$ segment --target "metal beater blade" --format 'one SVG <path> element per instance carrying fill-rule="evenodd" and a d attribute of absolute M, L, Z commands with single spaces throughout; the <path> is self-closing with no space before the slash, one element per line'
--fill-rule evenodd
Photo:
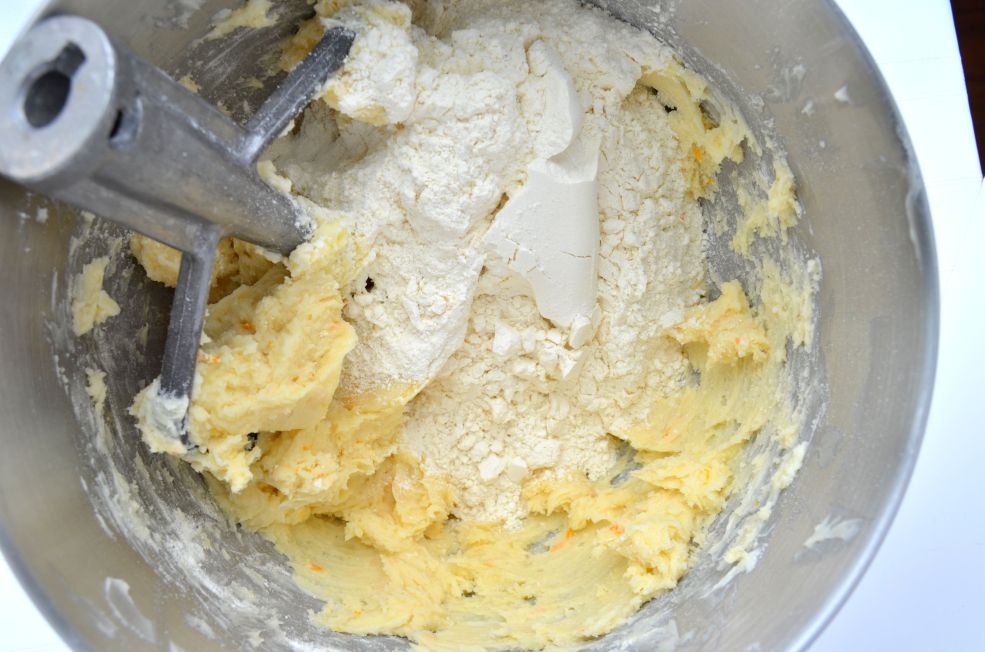
<path fill-rule="evenodd" d="M 286 255 L 309 236 L 310 222 L 293 198 L 271 188 L 260 179 L 254 166 L 259 155 L 318 93 L 330 75 L 341 67 L 356 36 L 344 27 L 331 27 L 309 55 L 291 71 L 245 126 L 240 126 L 201 98 L 119 45 L 94 22 L 77 16 L 61 15 L 44 19 L 20 38 L 0 65 L 0 174 L 32 189 L 110 219 L 183 252 L 161 372 L 161 396 L 178 399 L 190 398 L 217 243 L 222 237 L 235 236 Z M 185 414 L 175 428 L 186 447 Z"/>

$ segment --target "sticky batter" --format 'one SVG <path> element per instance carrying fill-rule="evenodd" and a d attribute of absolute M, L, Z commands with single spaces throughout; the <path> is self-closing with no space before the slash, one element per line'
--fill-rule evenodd
<path fill-rule="evenodd" d="M 311 239 L 281 262 L 238 240 L 221 243 L 189 417 L 193 450 L 179 455 L 204 474 L 217 500 L 240 522 L 269 538 L 292 560 L 300 586 L 326 602 L 316 621 L 341 632 L 404 635 L 429 650 L 565 647 L 609 632 L 657 594 L 674 588 L 705 539 L 705 529 L 736 490 L 736 460 L 751 439 L 769 435 L 792 447 L 799 424 L 789 405 L 786 348 L 809 345 L 812 304 L 810 274 L 785 273 L 771 260 L 756 260 L 758 273 L 744 286 L 733 280 L 714 286 L 706 276 L 699 199 L 713 198 L 722 161 L 741 162 L 744 147 L 759 148 L 738 113 L 724 105 L 710 116 L 708 84 L 649 36 L 572 1 L 411 3 L 324 1 L 284 50 L 283 65 L 292 66 L 316 42 L 325 26 L 340 20 L 358 33 L 350 58 L 319 100 L 275 146 L 260 171 L 275 187 L 300 196 L 319 226 Z M 595 183 L 597 252 L 577 253 L 597 266 L 600 286 L 545 315 L 532 276 L 551 268 L 547 259 L 516 265 L 522 244 L 503 263 L 482 242 L 499 212 L 518 196 L 534 196 L 530 170 L 542 170 L 553 185 Z M 437 459 L 448 446 L 427 447 L 427 422 L 458 389 L 462 415 L 485 399 L 467 394 L 469 368 L 481 371 L 491 392 L 516 384 L 549 397 L 542 432 L 557 454 L 544 457 L 535 436 L 514 424 L 515 440 L 479 453 L 463 473 Z M 741 216 L 732 247 L 751 259 L 755 239 L 784 236 L 799 214 L 790 170 L 779 159 L 770 178 L 740 191 Z M 130 246 L 152 279 L 173 285 L 178 271 L 176 253 L 141 237 Z M 512 422 L 492 399 L 474 418 L 476 431 Z M 642 265 L 643 289 L 633 289 L 613 265 Z M 513 316 L 487 310 L 499 293 L 515 295 Z M 418 341 L 400 339 L 409 320 L 399 309 L 425 321 Z M 619 252 L 662 242 L 674 245 L 637 260 Z M 621 383 L 630 363 L 643 364 L 637 381 Z M 393 286 L 421 264 L 417 286 Z M 611 344 L 621 331 L 638 334 L 632 346 Z M 134 400 L 133 413 L 146 413 L 147 389 Z M 442 295 L 423 286 L 446 275 Z M 523 215 L 539 215 L 536 201 L 526 201 Z M 149 445 L 161 442 L 142 420 Z M 412 344 L 422 356 L 400 356 Z M 468 93 L 488 98 L 469 105 Z"/>

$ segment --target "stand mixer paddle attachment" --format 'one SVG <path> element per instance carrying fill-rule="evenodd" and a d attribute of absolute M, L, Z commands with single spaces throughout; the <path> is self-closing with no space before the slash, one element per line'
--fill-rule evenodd
<path fill-rule="evenodd" d="M 33 190 L 107 218 L 181 251 L 181 265 L 172 306 L 158 392 L 160 430 L 174 439 L 170 446 L 190 447 L 185 425 L 218 240 L 231 235 L 286 255 L 310 235 L 311 221 L 295 199 L 264 184 L 256 171 L 256 159 L 320 91 L 347 56 L 356 35 L 342 27 L 330 27 L 309 55 L 295 66 L 244 127 L 236 123 L 220 111 L 114 41 L 96 23 L 80 17 L 61 14 L 39 22 L 16 42 L 0 65 L 0 174 Z"/>

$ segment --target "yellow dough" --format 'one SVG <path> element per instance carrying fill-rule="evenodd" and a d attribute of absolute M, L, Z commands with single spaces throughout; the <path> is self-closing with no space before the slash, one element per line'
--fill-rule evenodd
<path fill-rule="evenodd" d="M 274 19 L 270 16 L 272 5 L 271 0 L 247 0 L 241 7 L 231 12 L 222 20 L 216 24 L 211 32 L 207 35 L 206 39 L 215 39 L 220 38 L 238 29 L 245 28 L 259 28 L 268 27 L 274 24 Z"/>
<path fill-rule="evenodd" d="M 668 332 L 668 344 L 686 356 L 694 376 L 654 403 L 646 420 L 624 431 L 609 433 L 619 456 L 606 476 L 594 482 L 581 475 L 561 477 L 545 471 L 531 472 L 522 483 L 522 498 L 530 514 L 518 529 L 448 517 L 460 498 L 445 477 L 426 473 L 419 460 L 398 445 L 408 406 L 423 387 L 406 383 L 360 392 L 339 385 L 347 355 L 356 345 L 356 333 L 343 317 L 347 290 L 372 254 L 343 225 L 339 214 L 309 204 L 318 226 L 313 238 L 279 263 L 253 246 L 232 239 L 221 242 L 190 413 L 190 439 L 198 447 L 180 456 L 205 473 L 215 497 L 236 520 L 268 537 L 292 560 L 300 586 L 326 602 L 316 621 L 340 632 L 405 635 L 426 650 L 474 650 L 568 646 L 611 631 L 655 595 L 673 588 L 688 568 L 708 525 L 735 489 L 736 463 L 745 445 L 766 431 L 790 434 L 798 425 L 790 406 L 786 363 L 787 347 L 810 342 L 811 288 L 767 261 L 760 266 L 758 282 L 744 289 L 737 281 L 725 282 L 683 313 Z M 743 158 L 743 145 L 759 150 L 738 113 L 723 104 L 712 117 L 705 108 L 711 97 L 707 82 L 672 59 L 661 69 L 639 69 L 636 83 L 667 106 L 690 199 L 713 196 L 721 162 Z M 745 215 L 732 246 L 746 256 L 753 237 L 783 237 L 798 215 L 792 174 L 781 160 L 770 183 L 739 191 Z M 324 102 L 350 119 L 400 132 L 390 108 L 370 104 L 348 110 L 347 95 L 359 81 L 359 54 L 327 87 Z M 173 250 L 136 236 L 130 248 L 152 279 L 174 285 L 179 259 Z M 409 30 L 411 12 L 401 5 L 367 1 L 355 9 L 365 23 Z M 317 40 L 323 27 L 317 18 L 303 26 L 284 52 L 284 66 L 298 61 Z M 329 17 L 352 3 L 321 1 L 315 9 Z M 250 1 L 249 16 L 266 18 L 269 2 Z M 245 12 L 223 29 L 247 24 Z M 134 400 L 137 413 L 147 389 Z"/>
<path fill-rule="evenodd" d="M 120 308 L 116 301 L 103 289 L 103 281 L 109 258 L 105 256 L 96 259 L 84 265 L 82 272 L 75 278 L 72 292 L 73 296 L 72 305 L 73 331 L 76 336 L 80 336 L 90 332 L 97 325 L 110 318 L 119 314 Z"/>
<path fill-rule="evenodd" d="M 213 269 L 210 302 L 214 303 L 238 287 L 253 284 L 273 266 L 271 258 L 254 245 L 232 238 L 220 240 Z M 180 265 L 180 254 L 170 247 L 136 233 L 130 240 L 131 251 L 140 262 L 150 279 L 174 288 L 177 281 Z"/>
<path fill-rule="evenodd" d="M 210 484 L 223 504 L 239 521 L 268 535 L 293 561 L 300 586 L 327 602 L 317 621 L 345 633 L 402 633 L 428 649 L 462 650 L 567 645 L 608 632 L 659 592 L 673 588 L 688 567 L 692 549 L 708 520 L 720 511 L 732 488 L 732 466 L 740 449 L 768 423 L 793 423 L 782 387 L 785 344 L 791 323 L 787 296 L 754 312 L 737 282 L 729 282 L 718 299 L 690 310 L 677 332 L 702 381 L 655 405 L 649 421 L 623 436 L 632 448 L 625 453 L 641 466 L 617 487 L 610 483 L 623 467 L 596 484 L 582 478 L 530 480 L 523 491 L 532 513 L 519 531 L 504 531 L 498 526 L 446 520 L 453 497 L 439 479 L 423 476 L 416 461 L 392 449 L 405 396 L 380 396 L 371 405 L 335 398 L 324 421 L 313 428 L 262 436 L 258 447 L 271 447 L 253 467 L 254 480 L 238 494 L 217 481 Z M 579 569 L 577 582 L 572 582 L 572 568 Z"/>

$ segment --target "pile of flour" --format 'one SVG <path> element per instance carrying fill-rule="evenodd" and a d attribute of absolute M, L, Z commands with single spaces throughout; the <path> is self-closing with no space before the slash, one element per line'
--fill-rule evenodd
<path fill-rule="evenodd" d="M 657 97 L 637 83 L 644 69 L 662 69 L 672 54 L 643 33 L 596 16 L 570 15 L 561 3 L 485 2 L 428 3 L 416 8 L 416 27 L 406 6 L 382 1 L 349 6 L 324 22 L 341 21 L 360 34 L 344 73 L 329 83 L 325 101 L 308 108 L 296 130 L 271 150 L 276 166 L 300 191 L 333 211 L 359 239 L 366 254 L 365 272 L 349 289 L 345 312 L 360 340 L 346 359 L 341 390 L 350 393 L 366 392 L 400 382 L 422 388 L 409 407 L 399 445 L 420 458 L 427 473 L 446 476 L 459 493 L 455 513 L 459 518 L 516 525 L 524 515 L 519 486 L 533 474 L 601 476 L 613 462 L 609 433 L 622 432 L 644 420 L 652 401 L 682 385 L 688 364 L 667 333 L 704 287 L 701 214 L 695 201 L 687 200 L 677 145 Z M 571 116 L 560 111 L 556 90 L 533 56 L 555 60 L 580 112 L 575 139 L 598 150 L 595 190 L 598 242 L 590 259 L 595 307 L 573 326 L 544 318 L 529 279 L 485 241 L 500 211 L 527 188 L 529 166 L 559 150 L 557 134 L 571 130 Z M 573 278 L 549 278 L 560 293 L 570 291 Z M 545 219 L 546 213 L 533 210 L 529 219 Z"/>

